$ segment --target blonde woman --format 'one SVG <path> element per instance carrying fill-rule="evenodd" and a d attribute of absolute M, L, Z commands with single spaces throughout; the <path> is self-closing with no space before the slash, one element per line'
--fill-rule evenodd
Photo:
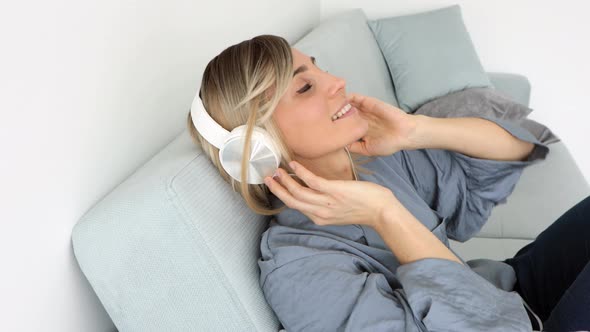
<path fill-rule="evenodd" d="M 590 198 L 585 199 L 565 214 L 514 257 L 501 262 L 483 259 L 465 262 L 450 249 L 448 239 L 466 241 L 480 230 L 494 206 L 505 201 L 526 166 L 544 159 L 549 149 L 516 124 L 494 119 L 476 118 L 438 119 L 406 113 L 377 99 L 357 94 L 347 94 L 345 81 L 318 68 L 313 58 L 294 49 L 281 37 L 264 35 L 231 46 L 212 59 L 205 69 L 199 95 L 208 114 L 226 130 L 247 124 L 245 151 L 249 151 L 252 128 L 257 126 L 267 131 L 280 149 L 282 160 L 275 176 L 265 178 L 265 185 L 234 181 L 221 165 L 217 149 L 199 134 L 189 113 L 187 121 L 192 136 L 208 155 L 226 181 L 242 196 L 253 212 L 275 216 L 261 238 L 260 284 L 268 302 L 287 331 L 528 331 L 543 327 L 549 331 L 589 329 L 590 300 L 582 294 L 590 294 Z"/>

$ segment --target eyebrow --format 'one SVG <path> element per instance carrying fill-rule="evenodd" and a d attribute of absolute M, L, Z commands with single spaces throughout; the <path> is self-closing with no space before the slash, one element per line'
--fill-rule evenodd
<path fill-rule="evenodd" d="M 298 74 L 307 70 L 308 70 L 308 67 L 306 65 L 302 65 L 296 69 L 293 74 L 293 78 L 294 77 Z M 310 58 L 312 63 L 315 65 L 315 57 L 311 56 Z"/>

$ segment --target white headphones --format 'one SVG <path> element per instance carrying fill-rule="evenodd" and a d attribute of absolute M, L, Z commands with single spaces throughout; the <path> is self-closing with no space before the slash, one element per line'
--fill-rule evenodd
<path fill-rule="evenodd" d="M 198 92 L 193 101 L 191 108 L 191 115 L 193 123 L 197 131 L 211 144 L 219 149 L 219 158 L 224 169 L 230 176 L 236 180 L 241 182 L 241 164 L 245 140 L 246 125 L 239 126 L 229 132 L 212 119 L 205 109 Z M 280 164 L 281 156 L 279 149 L 267 131 L 259 127 L 254 126 L 251 141 L 251 151 L 248 164 L 248 184 L 263 184 L 265 176 L 272 176 Z"/>

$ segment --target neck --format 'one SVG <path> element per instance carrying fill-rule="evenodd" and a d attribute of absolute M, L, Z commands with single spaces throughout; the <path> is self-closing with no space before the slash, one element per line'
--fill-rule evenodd
<path fill-rule="evenodd" d="M 306 159 L 296 155 L 295 160 L 316 175 L 329 180 L 355 180 L 355 179 L 351 163 L 347 152 L 344 148 L 334 152 L 314 159 Z"/>

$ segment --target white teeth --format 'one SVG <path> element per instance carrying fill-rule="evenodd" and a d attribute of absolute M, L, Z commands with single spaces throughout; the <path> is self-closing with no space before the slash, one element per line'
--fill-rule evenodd
<path fill-rule="evenodd" d="M 351 109 L 351 105 L 349 104 L 345 104 L 347 105 L 343 106 L 341 110 L 336 113 L 336 114 L 332 116 L 332 119 L 333 121 L 339 118 L 345 114 Z"/>

